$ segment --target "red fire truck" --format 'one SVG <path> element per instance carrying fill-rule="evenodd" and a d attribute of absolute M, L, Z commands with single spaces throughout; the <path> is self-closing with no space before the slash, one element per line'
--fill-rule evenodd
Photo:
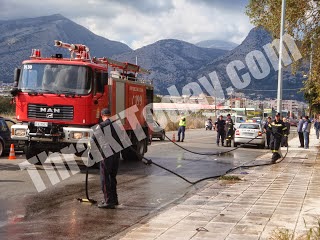
<path fill-rule="evenodd" d="M 122 151 L 122 155 L 125 160 L 129 159 L 139 160 L 147 150 L 147 145 L 151 142 L 148 124 L 153 121 L 151 112 L 153 96 L 153 86 L 151 81 L 143 80 L 140 75 L 149 72 L 131 63 L 120 62 L 107 58 L 91 58 L 88 46 L 80 44 L 70 44 L 55 40 L 55 46 L 68 49 L 71 54 L 70 58 L 63 58 L 62 54 L 56 54 L 50 57 L 42 57 L 39 49 L 33 49 L 30 59 L 22 62 L 22 68 L 15 69 L 14 80 L 14 86 L 11 92 L 16 104 L 16 117 L 19 123 L 12 126 L 11 135 L 13 139 L 25 141 L 25 153 L 27 159 L 33 158 L 32 163 L 34 163 L 34 156 L 44 151 L 48 154 L 50 152 L 57 152 L 71 144 L 77 145 L 82 144 L 85 148 L 92 134 L 91 127 L 99 122 L 101 108 L 108 107 L 113 115 L 119 114 L 123 127 L 130 139 L 135 150 L 128 148 Z M 135 115 L 138 120 L 138 126 L 132 126 L 127 119 L 127 109 L 135 105 L 136 107 Z M 134 130 L 139 127 L 147 137 L 141 140 L 136 137 Z"/>

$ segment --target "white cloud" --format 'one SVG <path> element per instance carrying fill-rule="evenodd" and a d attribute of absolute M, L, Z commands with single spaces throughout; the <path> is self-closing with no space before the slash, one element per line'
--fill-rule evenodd
<path fill-rule="evenodd" d="M 247 0 L 241 0 L 233 1 L 232 5 L 229 1 L 215 0 L 210 1 L 204 0 L 195 1 L 187 0 L 138 0 L 134 1 L 128 0 L 78 0 L 77 2 L 65 0 L 43 1 L 30 0 L 24 3 L 17 0 L 0 0 L 2 7 L 0 10 L 0 20 L 12 19 L 30 17 L 35 17 L 59 13 L 94 32 L 95 34 L 100 35 L 109 39 L 125 43 L 134 49 L 150 44 L 162 39 L 172 38 L 194 43 L 204 40 L 212 39 L 233 41 L 239 44 L 245 38 L 249 31 L 253 26 L 249 23 L 249 19 L 244 13 Z"/>

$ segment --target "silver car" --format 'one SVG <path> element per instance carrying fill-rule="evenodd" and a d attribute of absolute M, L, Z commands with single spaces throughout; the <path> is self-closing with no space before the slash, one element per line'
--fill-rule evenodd
<path fill-rule="evenodd" d="M 239 144 L 256 145 L 260 148 L 264 148 L 265 146 L 265 136 L 263 133 L 262 127 L 260 123 L 249 122 L 247 123 L 241 123 L 235 132 L 234 139 L 234 147 L 237 147 Z"/>

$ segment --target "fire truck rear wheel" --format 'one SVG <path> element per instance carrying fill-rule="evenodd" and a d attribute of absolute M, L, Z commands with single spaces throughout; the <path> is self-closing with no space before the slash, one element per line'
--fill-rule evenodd
<path fill-rule="evenodd" d="M 121 152 L 123 160 L 128 161 L 141 161 L 143 157 L 146 150 L 146 140 L 143 140 L 139 142 L 135 145 L 132 145 L 132 146 L 125 149 Z M 135 150 L 135 151 L 132 149 L 133 147 Z M 139 154 L 136 153 L 138 152 Z"/>

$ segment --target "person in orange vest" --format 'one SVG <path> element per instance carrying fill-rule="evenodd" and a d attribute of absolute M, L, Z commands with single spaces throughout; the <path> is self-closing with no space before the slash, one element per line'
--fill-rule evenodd
<path fill-rule="evenodd" d="M 179 124 L 178 134 L 178 138 L 177 142 L 180 142 L 180 138 L 182 143 L 183 142 L 185 137 L 186 121 L 185 115 L 184 117 L 183 115 L 180 119 Z"/>

